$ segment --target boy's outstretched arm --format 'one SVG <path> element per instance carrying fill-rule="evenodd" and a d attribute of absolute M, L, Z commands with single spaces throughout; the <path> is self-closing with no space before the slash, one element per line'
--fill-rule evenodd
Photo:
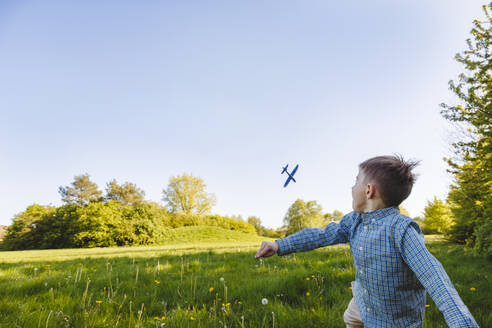
<path fill-rule="evenodd" d="M 403 259 L 416 276 L 432 298 L 442 313 L 449 327 L 479 327 L 472 315 L 461 299 L 440 262 L 426 249 L 423 236 L 420 232 L 420 228 L 413 226 L 417 224 L 413 222 L 405 227 L 401 226 L 397 228 L 396 233 L 398 245 Z"/>
<path fill-rule="evenodd" d="M 333 222 L 327 225 L 324 229 L 314 228 L 308 228 L 297 232 L 285 238 L 277 240 L 276 242 L 263 242 L 255 258 L 271 256 L 276 253 L 280 256 L 295 252 L 302 252 L 330 245 L 344 243 L 348 242 L 349 238 L 349 232 L 356 214 L 352 212 L 343 217 L 339 224 Z"/>

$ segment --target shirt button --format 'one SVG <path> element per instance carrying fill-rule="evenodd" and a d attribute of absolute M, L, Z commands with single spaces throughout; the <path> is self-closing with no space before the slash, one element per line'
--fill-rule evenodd
<path fill-rule="evenodd" d="M 363 249 L 363 247 L 359 247 L 359 250 L 362 251 Z"/>

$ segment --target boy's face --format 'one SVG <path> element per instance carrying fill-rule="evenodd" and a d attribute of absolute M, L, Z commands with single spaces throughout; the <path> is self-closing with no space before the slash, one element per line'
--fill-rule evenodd
<path fill-rule="evenodd" d="M 357 175 L 355 184 L 352 188 L 352 195 L 353 201 L 352 206 L 354 211 L 359 212 L 364 212 L 367 203 L 367 199 L 366 194 L 367 184 L 365 180 L 365 175 L 363 171 L 359 169 L 358 175 Z"/>

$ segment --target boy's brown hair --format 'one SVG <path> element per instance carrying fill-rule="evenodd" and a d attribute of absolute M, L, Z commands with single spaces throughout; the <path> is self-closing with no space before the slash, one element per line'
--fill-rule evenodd
<path fill-rule="evenodd" d="M 394 155 L 392 156 L 379 156 L 371 158 L 361 163 L 359 167 L 364 173 L 366 177 L 366 180 L 373 180 L 379 190 L 382 200 L 386 206 L 398 206 L 408 197 L 412 189 L 412 187 L 416 179 L 416 175 L 411 172 L 419 163 L 418 161 L 405 161 L 401 155 Z"/>

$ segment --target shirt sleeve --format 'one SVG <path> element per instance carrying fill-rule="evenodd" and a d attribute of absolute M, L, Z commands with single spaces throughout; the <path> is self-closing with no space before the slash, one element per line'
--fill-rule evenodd
<path fill-rule="evenodd" d="M 354 212 L 351 212 L 343 217 L 339 223 L 332 222 L 323 229 L 317 228 L 307 228 L 299 231 L 285 238 L 277 240 L 276 241 L 279 247 L 278 250 L 278 255 L 280 256 L 296 252 L 302 252 L 330 245 L 345 243 L 349 242 L 349 237 L 350 229 L 352 225 L 354 217 Z"/>
<path fill-rule="evenodd" d="M 440 262 L 426 249 L 424 236 L 415 222 L 410 222 L 410 224 L 398 226 L 396 230 L 397 244 L 403 259 L 416 276 L 427 291 L 444 316 L 445 320 L 449 327 L 478 327 L 477 323 L 468 309 L 461 299 Z"/>

